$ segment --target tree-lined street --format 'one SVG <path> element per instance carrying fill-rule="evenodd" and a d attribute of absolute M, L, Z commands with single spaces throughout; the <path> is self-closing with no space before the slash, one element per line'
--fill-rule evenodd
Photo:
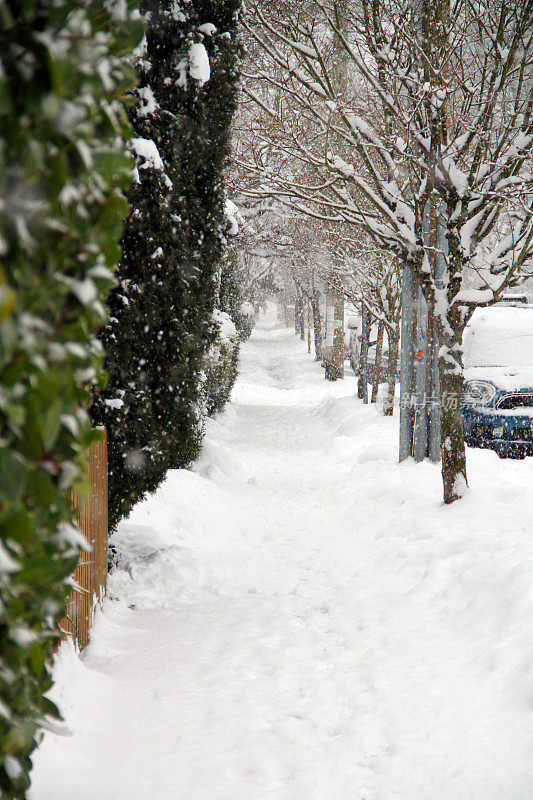
<path fill-rule="evenodd" d="M 124 0 L 0 1 L 0 800 L 352 800 L 527 800 L 533 796 L 531 640 L 533 392 L 533 0 Z"/>

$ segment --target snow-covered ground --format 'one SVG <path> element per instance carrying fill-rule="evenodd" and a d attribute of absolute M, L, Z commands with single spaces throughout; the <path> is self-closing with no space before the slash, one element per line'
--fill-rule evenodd
<path fill-rule="evenodd" d="M 469 451 L 470 493 L 459 503 L 443 508 L 439 467 L 397 462 L 397 420 L 386 419 L 356 399 L 354 377 L 330 384 L 291 331 L 275 328 L 272 307 L 242 351 L 241 375 L 226 413 L 209 422 L 204 451 L 194 471 L 174 470 L 154 496 L 138 506 L 113 539 L 122 559 L 109 581 L 109 596 L 97 616 L 91 643 L 81 658 L 65 644 L 56 659 L 54 695 L 66 719 L 63 735 L 48 733 L 35 759 L 31 800 L 416 800 L 528 800 L 533 797 L 533 461 L 500 461 L 493 452 Z"/>

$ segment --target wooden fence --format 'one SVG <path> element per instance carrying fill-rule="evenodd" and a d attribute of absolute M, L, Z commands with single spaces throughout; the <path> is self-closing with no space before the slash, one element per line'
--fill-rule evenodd
<path fill-rule="evenodd" d="M 79 527 L 92 546 L 92 552 L 82 552 L 80 562 L 73 576 L 74 580 L 80 585 L 81 591 L 73 591 L 67 605 L 66 616 L 62 623 L 62 627 L 66 635 L 72 636 L 80 649 L 87 646 L 95 602 L 100 599 L 105 591 L 107 570 L 108 518 L 108 484 L 107 445 L 105 440 L 92 446 L 87 457 L 87 474 L 91 488 L 89 498 L 81 499 L 74 495 L 73 500 L 74 506 L 80 509 L 78 520 Z"/>

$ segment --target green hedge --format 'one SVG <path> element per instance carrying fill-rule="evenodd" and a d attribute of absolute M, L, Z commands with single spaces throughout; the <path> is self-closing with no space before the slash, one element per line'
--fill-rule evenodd
<path fill-rule="evenodd" d="M 234 248 L 228 248 L 222 260 L 220 269 L 219 304 L 220 309 L 228 314 L 236 327 L 240 340 L 245 341 L 250 337 L 255 323 L 255 315 L 253 311 L 253 306 L 246 298 L 246 287 L 250 290 L 249 283 L 243 269 L 239 266 L 237 254 Z"/>
<path fill-rule="evenodd" d="M 216 339 L 207 355 L 205 365 L 205 380 L 204 384 L 205 410 L 208 416 L 218 413 L 228 401 L 238 373 L 239 349 L 240 345 L 238 333 L 228 314 L 216 310 L 215 319 L 218 329 L 218 334 Z"/>
<path fill-rule="evenodd" d="M 118 269 L 119 285 L 110 295 L 110 321 L 101 335 L 109 381 L 93 407 L 93 418 L 107 426 L 109 463 L 109 520 L 111 528 L 163 480 L 168 469 L 186 466 L 198 455 L 203 434 L 202 401 L 202 375 L 206 355 L 215 340 L 216 331 L 211 321 L 217 293 L 217 277 L 228 225 L 224 211 L 224 172 L 229 156 L 232 117 L 235 109 L 241 47 L 238 32 L 240 0 L 193 0 L 181 3 L 147 0 L 140 6 L 147 23 L 146 46 L 137 64 L 139 102 L 130 110 L 139 177 L 129 192 L 131 212 L 125 224 L 122 260 Z M 209 77 L 195 63 L 200 56 L 209 61 Z"/>
<path fill-rule="evenodd" d="M 0 2 L 0 336 L 0 793 L 3 798 L 25 798 L 29 782 L 30 755 L 37 743 L 41 719 L 58 713 L 44 695 L 52 684 L 45 665 L 58 641 L 58 623 L 64 613 L 69 577 L 77 563 L 81 536 L 71 523 L 71 489 L 82 491 L 83 453 L 99 434 L 90 429 L 87 408 L 90 388 L 101 368 L 101 347 L 91 338 L 105 317 L 102 301 L 112 282 L 111 269 L 119 257 L 118 244 L 127 207 L 123 191 L 129 184 L 132 165 L 124 153 L 123 138 L 128 125 L 120 98 L 135 80 L 122 57 L 142 39 L 142 29 L 124 5 L 118 20 L 109 11 L 120 4 L 93 2 Z"/>

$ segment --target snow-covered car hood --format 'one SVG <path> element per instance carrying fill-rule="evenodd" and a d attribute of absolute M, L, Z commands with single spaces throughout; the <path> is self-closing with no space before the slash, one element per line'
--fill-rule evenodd
<path fill-rule="evenodd" d="M 499 389 L 505 391 L 514 392 L 522 390 L 529 390 L 533 391 L 533 366 L 509 366 L 505 367 L 501 366 L 485 366 L 481 367 L 469 367 L 464 370 L 464 375 L 465 381 L 474 380 L 484 380 L 490 382 Z"/>

